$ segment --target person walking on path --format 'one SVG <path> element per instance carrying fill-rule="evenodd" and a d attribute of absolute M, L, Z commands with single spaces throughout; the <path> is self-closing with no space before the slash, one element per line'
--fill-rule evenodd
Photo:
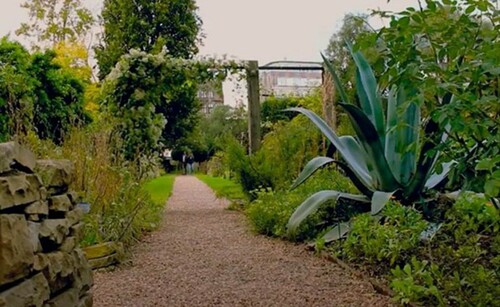
<path fill-rule="evenodd" d="M 186 152 L 183 152 L 182 157 L 182 162 L 183 174 L 186 175 L 187 171 L 187 162 L 188 156 L 187 158 Z"/>
<path fill-rule="evenodd" d="M 191 152 L 187 158 L 187 173 L 189 174 L 193 174 L 193 169 L 194 157 L 192 153 Z"/>

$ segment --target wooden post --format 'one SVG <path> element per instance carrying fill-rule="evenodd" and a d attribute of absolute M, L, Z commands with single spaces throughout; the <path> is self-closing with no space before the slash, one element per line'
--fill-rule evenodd
<path fill-rule="evenodd" d="M 335 94 L 335 90 L 332 77 L 328 71 L 326 67 L 324 67 L 322 75 L 322 85 L 323 93 L 322 91 L 323 107 L 323 115 L 325 120 L 330 127 L 336 132 L 337 126 L 337 116 L 334 101 Z"/>
<path fill-rule="evenodd" d="M 250 154 L 255 153 L 259 149 L 261 140 L 260 121 L 260 101 L 259 82 L 259 78 L 258 61 L 249 61 L 247 68 L 248 99 L 248 118 L 249 140 L 249 150 Z"/>

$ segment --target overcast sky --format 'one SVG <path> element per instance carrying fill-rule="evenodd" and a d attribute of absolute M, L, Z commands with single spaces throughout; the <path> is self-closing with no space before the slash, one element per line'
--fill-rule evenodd
<path fill-rule="evenodd" d="M 278 60 L 320 61 L 320 52 L 325 49 L 332 34 L 340 27 L 343 16 L 350 12 L 367 13 L 371 9 L 376 9 L 400 11 L 409 6 L 414 6 L 417 0 L 393 0 L 389 3 L 385 0 L 246 0 L 196 0 L 199 7 L 198 13 L 203 22 L 204 43 L 200 48 L 200 55 L 225 55 L 242 60 L 258 60 L 261 65 Z M 11 32 L 11 38 L 16 39 L 14 32 L 28 17 L 25 9 L 20 8 L 20 4 L 26 0 L 0 0 L 0 37 Z M 224 86 L 224 94 L 226 103 L 233 105 L 246 102 L 245 84 L 237 86 L 235 81 L 225 81 Z M 100 13 L 103 0 L 81 0 L 96 16 Z M 382 21 L 371 19 L 370 24 L 376 28 L 382 25 Z"/>
<path fill-rule="evenodd" d="M 206 36 L 204 44 L 200 49 L 201 54 L 220 55 L 224 54 L 242 59 L 256 59 L 262 64 L 276 60 L 308 60 L 315 61 L 319 60 L 319 52 L 324 50 L 332 33 L 338 28 L 345 13 L 350 12 L 366 12 L 370 9 L 402 10 L 407 6 L 416 4 L 416 0 L 392 0 L 388 5 L 387 0 L 352 0 L 346 1 L 336 0 L 204 0 L 197 0 L 200 16 L 203 21 L 203 31 Z M 0 0 L 1 4 L 0 15 L 0 37 L 11 32 L 14 39 L 13 32 L 19 27 L 20 23 L 27 20 L 26 11 L 19 6 L 24 0 Z M 102 0 L 83 0 L 83 3 L 97 15 L 100 10 Z M 380 20 L 371 20 L 372 26 L 377 27 L 381 25 Z"/>

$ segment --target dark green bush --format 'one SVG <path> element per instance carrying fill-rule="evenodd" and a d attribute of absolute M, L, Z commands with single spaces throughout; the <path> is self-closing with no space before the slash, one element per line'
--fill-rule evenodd
<path fill-rule="evenodd" d="M 279 237 L 286 237 L 286 225 L 291 215 L 304 199 L 319 189 L 334 189 L 348 192 L 352 192 L 354 188 L 350 182 L 342 175 L 338 171 L 326 170 L 320 172 L 313 178 L 305 184 L 298 188 L 292 191 L 274 191 L 271 189 L 263 189 L 257 192 L 257 199 L 252 202 L 247 209 L 247 214 L 255 230 L 262 234 Z M 312 239 L 319 233 L 325 229 L 327 225 L 337 219 L 346 219 L 350 212 L 339 211 L 339 207 L 332 207 L 330 203 L 325 203 L 316 214 L 312 215 L 307 221 L 300 226 L 294 238 L 288 238 L 294 240 L 303 240 Z"/>
<path fill-rule="evenodd" d="M 486 306 L 500 306 L 500 216 L 498 210 L 491 205 L 485 198 L 472 194 L 464 194 L 446 214 L 446 218 L 439 231 L 429 242 L 421 245 L 418 252 L 420 256 L 403 266 L 392 269 L 391 286 L 396 293 L 396 298 L 402 302 L 411 301 L 429 305 Z"/>
<path fill-rule="evenodd" d="M 373 217 L 369 214 L 363 214 L 354 218 L 352 223 L 351 230 L 346 240 L 342 244 L 342 248 L 341 255 L 351 261 L 362 262 L 372 265 L 392 265 L 406 259 L 415 251 L 418 246 L 420 233 L 426 228 L 427 224 L 422 218 L 421 214 L 412 208 L 404 207 L 396 203 L 391 202 L 384 208 L 381 219 Z"/>

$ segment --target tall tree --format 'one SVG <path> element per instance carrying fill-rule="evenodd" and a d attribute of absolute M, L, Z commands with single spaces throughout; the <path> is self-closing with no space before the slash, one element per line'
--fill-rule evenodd
<path fill-rule="evenodd" d="M 90 11 L 82 5 L 81 0 L 26 0 L 21 6 L 29 11 L 29 17 L 30 19 L 28 23 L 22 23 L 20 28 L 16 32 L 17 35 L 23 35 L 35 40 L 34 44 L 38 46 L 47 44 L 54 45 L 61 42 L 70 41 L 83 41 L 90 32 L 95 20 Z"/>
<path fill-rule="evenodd" d="M 32 58 L 32 63 L 30 70 L 34 80 L 33 125 L 39 137 L 43 139 L 49 139 L 57 144 L 61 144 L 64 140 L 65 134 L 69 131 L 72 126 L 84 124 L 90 122 L 90 116 L 85 112 L 83 103 L 84 93 L 84 85 L 80 79 L 72 74 L 71 71 L 65 71 L 60 65 L 56 64 L 54 60 L 56 56 L 55 52 L 50 49 L 42 53 L 35 53 Z"/>
<path fill-rule="evenodd" d="M 0 141 L 6 141 L 10 136 L 25 132 L 29 129 L 31 120 L 30 118 L 31 114 L 33 87 L 33 80 L 29 74 L 29 70 L 31 63 L 31 57 L 27 50 L 19 43 L 11 41 L 6 37 L 0 38 Z"/>
<path fill-rule="evenodd" d="M 101 43 L 95 49 L 100 71 L 99 78 L 103 79 L 112 69 L 122 55 L 128 53 L 132 48 L 150 53 L 157 53 L 165 49 L 169 56 L 189 59 L 198 52 L 197 44 L 200 39 L 201 20 L 196 13 L 197 7 L 194 0 L 104 0 L 104 5 L 102 13 L 102 23 L 104 30 Z"/>
<path fill-rule="evenodd" d="M 360 14 L 358 15 L 349 13 L 344 16 L 341 27 L 338 31 L 333 34 L 326 49 L 326 56 L 331 60 L 333 65 L 337 70 L 340 79 L 345 86 L 350 98 L 354 99 L 355 95 L 354 84 L 355 66 L 354 64 L 346 43 L 354 44 L 357 40 L 359 36 L 370 31 L 370 28 L 366 22 L 368 16 L 365 14 Z"/>

